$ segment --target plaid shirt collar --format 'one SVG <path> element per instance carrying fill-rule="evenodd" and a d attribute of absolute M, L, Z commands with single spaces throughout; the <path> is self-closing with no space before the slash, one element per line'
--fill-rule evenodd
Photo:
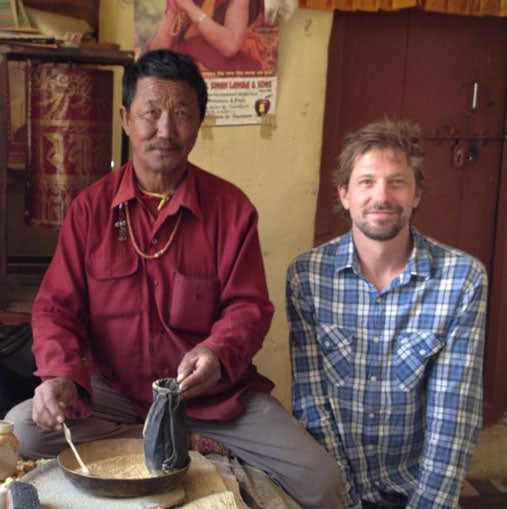
<path fill-rule="evenodd" d="M 406 267 L 400 277 L 400 284 L 408 283 L 412 277 L 425 279 L 429 279 L 431 275 L 431 269 L 432 257 L 424 238 L 412 224 L 410 228 L 413 241 L 413 248 Z M 334 268 L 335 274 L 345 270 L 350 269 L 359 276 L 361 273 L 358 257 L 353 242 L 352 230 L 349 230 L 341 239 L 337 247 L 334 262 Z"/>

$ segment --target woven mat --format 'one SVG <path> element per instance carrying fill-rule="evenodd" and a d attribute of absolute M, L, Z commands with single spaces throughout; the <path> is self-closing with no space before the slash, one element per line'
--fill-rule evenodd
<path fill-rule="evenodd" d="M 233 492 L 228 490 L 213 464 L 197 452 L 190 451 L 191 461 L 191 466 L 180 487 L 165 493 L 142 497 L 128 498 L 113 498 L 96 496 L 85 492 L 76 487 L 66 478 L 55 460 L 48 461 L 30 472 L 23 476 L 22 481 L 31 483 L 37 490 L 42 508 L 61 509 L 152 509 L 167 508 L 184 503 L 184 509 L 199 509 L 203 506 L 207 509 L 238 509 Z"/>
<path fill-rule="evenodd" d="M 183 509 L 247 509 L 253 507 L 260 509 L 302 509 L 288 495 L 263 472 L 256 468 L 241 464 L 237 459 L 217 454 L 202 455 L 195 451 L 190 451 L 192 465 L 183 482 L 185 494 Z M 61 497 L 60 488 L 55 493 L 46 491 L 54 486 L 63 486 L 70 491 L 68 495 L 75 495 L 76 490 L 81 497 L 82 495 L 59 470 L 55 460 L 31 460 L 18 463 L 18 472 L 14 479 L 23 480 L 35 485 L 42 494 L 41 502 L 48 500 L 54 505 L 44 504 L 42 509 L 73 509 L 77 507 L 100 509 L 104 507 L 132 507 L 125 505 L 126 501 L 134 501 L 133 507 L 170 507 L 172 497 L 162 504 L 162 498 L 154 505 L 152 498 L 124 499 L 117 499 L 98 497 L 91 499 L 91 495 L 85 494 L 86 500 L 93 500 L 93 505 L 73 500 L 69 502 Z M 44 482 L 41 489 L 37 484 L 41 478 Z M 123 502 L 123 505 L 113 504 L 119 501 Z M 36 469 L 26 473 L 28 469 L 33 469 L 37 465 Z M 45 481 L 48 474 L 49 486 Z M 3 487 L 0 483 L 0 494 Z M 7 482 L 3 488 L 7 490 Z"/>

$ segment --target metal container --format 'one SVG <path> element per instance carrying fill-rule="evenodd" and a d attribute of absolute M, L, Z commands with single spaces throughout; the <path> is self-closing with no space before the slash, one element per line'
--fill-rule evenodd
<path fill-rule="evenodd" d="M 190 465 L 159 476 L 139 479 L 111 479 L 87 475 L 80 472 L 80 468 L 71 449 L 67 448 L 57 456 L 58 463 L 64 474 L 75 486 L 85 491 L 99 496 L 118 497 L 138 497 L 166 491 L 176 487 L 186 474 Z M 108 439 L 79 444 L 76 448 L 85 464 L 89 465 L 97 461 L 118 456 L 133 454 L 143 455 L 143 439 Z"/>
<path fill-rule="evenodd" d="M 9 421 L 0 420 L 0 481 L 4 480 L 8 477 L 16 473 L 19 450 L 19 442 L 13 432 L 13 423 Z"/>

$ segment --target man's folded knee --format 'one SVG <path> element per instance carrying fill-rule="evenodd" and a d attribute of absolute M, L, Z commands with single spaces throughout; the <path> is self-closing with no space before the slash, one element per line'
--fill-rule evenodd
<path fill-rule="evenodd" d="M 325 508 L 339 509 L 343 507 L 342 502 L 345 490 L 343 480 L 339 469 L 335 459 L 321 446 L 316 443 L 300 455 L 304 460 L 302 467 L 297 474 L 297 478 L 292 486 L 298 494 L 292 493 L 302 503 L 303 507 L 324 509 Z"/>
<path fill-rule="evenodd" d="M 317 480 L 316 485 L 316 489 L 324 493 L 327 492 L 337 493 L 341 496 L 344 494 L 345 486 L 339 469 L 335 459 L 326 453 L 322 456 L 317 470 L 318 474 L 315 478 Z"/>
<path fill-rule="evenodd" d="M 32 421 L 32 400 L 30 399 L 22 402 L 18 404 L 9 410 L 4 418 L 6 420 L 16 423 L 24 421 Z"/>
<path fill-rule="evenodd" d="M 44 435 L 50 433 L 37 426 L 32 419 L 32 400 L 26 400 L 9 410 L 4 419 L 14 423 L 14 433 L 18 439 L 20 444 L 20 456 L 27 459 L 34 459 L 54 456 L 56 453 L 44 437 Z"/>
<path fill-rule="evenodd" d="M 321 490 L 324 492 L 330 492 L 339 495 L 340 500 L 344 497 L 345 491 L 345 484 L 335 459 L 328 454 L 326 460 L 323 461 L 319 470 L 319 477 L 321 484 Z"/>

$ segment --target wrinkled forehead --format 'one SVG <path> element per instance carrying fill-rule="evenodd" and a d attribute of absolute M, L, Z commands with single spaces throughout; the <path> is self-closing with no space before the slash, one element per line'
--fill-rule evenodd
<path fill-rule="evenodd" d="M 143 77 L 138 80 L 132 103 L 152 103 L 161 107 L 177 103 L 183 103 L 188 106 L 194 106 L 198 109 L 198 101 L 196 92 L 187 82 L 179 80 L 167 79 L 151 76 Z"/>

